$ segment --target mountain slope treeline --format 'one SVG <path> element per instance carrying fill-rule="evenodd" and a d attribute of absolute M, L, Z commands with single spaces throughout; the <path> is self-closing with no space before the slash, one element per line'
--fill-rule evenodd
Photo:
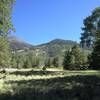
<path fill-rule="evenodd" d="M 25 68 L 40 67 L 46 66 L 47 67 L 62 67 L 63 65 L 63 61 L 66 49 L 67 50 L 71 50 L 74 45 L 79 45 L 79 44 L 73 41 L 69 40 L 57 39 L 50 41 L 50 42 L 38 45 L 34 45 L 36 46 L 27 43 L 20 39 L 15 37 L 16 36 L 10 36 L 9 38 L 8 36 L 8 41 L 12 50 L 12 59 L 11 63 L 12 62 L 11 66 L 17 68 L 15 67 L 20 68 Z M 88 53 L 86 50 L 84 51 Z"/>

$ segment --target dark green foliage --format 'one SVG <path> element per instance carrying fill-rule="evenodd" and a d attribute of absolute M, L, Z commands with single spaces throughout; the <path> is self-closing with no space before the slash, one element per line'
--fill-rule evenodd
<path fill-rule="evenodd" d="M 72 65 L 72 59 L 71 52 L 69 50 L 65 52 L 65 54 L 63 64 L 64 69 L 71 69 Z"/>
<path fill-rule="evenodd" d="M 76 46 L 73 46 L 71 53 L 72 57 L 72 65 L 74 68 L 75 69 L 86 69 L 87 68 L 86 63 L 87 62 L 86 55 L 81 51 L 79 46 L 78 45 L 74 45 Z"/>
<path fill-rule="evenodd" d="M 46 68 L 48 67 L 44 66 L 42 68 L 43 71 L 46 71 Z"/>
<path fill-rule="evenodd" d="M 53 58 L 53 62 L 52 62 L 54 67 L 60 67 L 59 64 L 60 66 L 59 62 L 60 63 L 59 57 L 55 57 Z"/>
<path fill-rule="evenodd" d="M 87 61 L 84 53 L 82 52 L 81 51 L 79 46 L 77 45 L 76 45 L 71 48 L 73 49 L 69 51 L 69 50 L 65 52 L 64 62 L 63 63 L 64 69 L 77 69 L 75 70 L 83 69 L 87 69 L 86 61 L 87 63 Z"/>
<path fill-rule="evenodd" d="M 81 35 L 81 46 L 84 47 L 91 47 L 91 46 L 95 40 L 99 37 L 100 37 L 100 7 L 97 7 L 97 8 L 93 10 L 92 14 L 89 16 L 85 18 L 87 19 L 84 19 L 84 27 L 82 28 L 83 32 Z"/>
<path fill-rule="evenodd" d="M 94 69 L 99 69 L 100 71 L 100 39 L 96 39 L 98 40 L 94 43 L 93 51 L 90 57 L 90 66 Z"/>
<path fill-rule="evenodd" d="M 88 60 L 89 58 L 90 68 L 95 69 L 100 69 L 100 7 L 98 7 L 94 9 L 91 15 L 87 17 L 84 21 L 84 27 L 82 28 L 83 32 L 81 36 L 81 41 L 82 47 L 86 46 L 84 47 L 89 46 L 87 47 L 93 46 L 93 51 L 91 55 L 89 55 Z"/>

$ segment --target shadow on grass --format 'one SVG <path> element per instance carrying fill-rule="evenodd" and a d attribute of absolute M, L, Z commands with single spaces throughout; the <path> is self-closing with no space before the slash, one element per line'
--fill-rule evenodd
<path fill-rule="evenodd" d="M 41 71 L 43 70 L 39 71 L 29 70 L 31 71 L 16 71 L 11 73 L 11 74 L 16 75 L 26 76 L 31 75 L 55 75 L 60 73 L 64 74 L 66 72 L 62 71 Z"/>
<path fill-rule="evenodd" d="M 27 80 L 13 81 L 9 81 L 4 84 L 11 84 L 11 88 L 13 92 L 10 92 L 10 91 L 5 94 L 0 94 L 0 100 L 100 100 L 100 77 L 98 76 L 84 76 L 79 75 L 75 76 L 68 76 L 61 78 L 57 77 L 59 78 L 45 79 L 41 79 Z"/>

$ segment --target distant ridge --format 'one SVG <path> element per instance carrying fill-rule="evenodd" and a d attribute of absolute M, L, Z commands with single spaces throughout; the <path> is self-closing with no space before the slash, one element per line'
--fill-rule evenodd
<path fill-rule="evenodd" d="M 15 37 L 16 36 L 10 36 L 12 37 L 8 37 L 8 40 L 12 49 L 13 50 L 17 50 L 15 51 L 19 50 L 23 50 L 34 51 L 32 52 L 38 51 L 39 53 L 43 53 L 47 55 L 48 56 L 52 57 L 63 53 L 65 50 L 69 49 L 74 45 L 79 44 L 75 42 L 70 40 L 56 39 L 53 40 L 47 43 L 45 43 L 38 45 L 34 46 L 24 42 L 24 41 L 20 39 Z"/>
<path fill-rule="evenodd" d="M 14 36 L 9 36 L 8 39 L 9 44 L 10 42 L 10 47 L 14 50 L 23 50 L 30 49 L 30 48 L 32 45 L 25 42 L 21 39 L 18 38 Z"/>
<path fill-rule="evenodd" d="M 72 46 L 79 44 L 75 42 L 70 40 L 56 39 L 55 39 L 51 41 L 50 42 L 39 45 L 35 46 L 34 49 L 38 49 L 38 50 L 46 52 L 47 55 L 51 57 L 55 56 L 56 55 L 62 54 L 62 52 L 66 51 L 68 49 L 72 48 Z"/>

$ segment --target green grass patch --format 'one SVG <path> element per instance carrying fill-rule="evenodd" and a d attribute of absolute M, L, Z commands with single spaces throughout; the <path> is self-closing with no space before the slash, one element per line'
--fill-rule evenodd
<path fill-rule="evenodd" d="M 100 71 L 93 71 L 95 70 L 87 71 L 59 71 L 61 70 L 56 71 L 46 70 L 48 71 L 30 70 L 22 70 L 14 72 L 13 72 L 9 74 L 8 73 L 4 79 L 1 78 L 0 81 L 0 100 L 100 100 Z M 6 74 L 0 74 L 0 77 L 4 76 Z"/>

